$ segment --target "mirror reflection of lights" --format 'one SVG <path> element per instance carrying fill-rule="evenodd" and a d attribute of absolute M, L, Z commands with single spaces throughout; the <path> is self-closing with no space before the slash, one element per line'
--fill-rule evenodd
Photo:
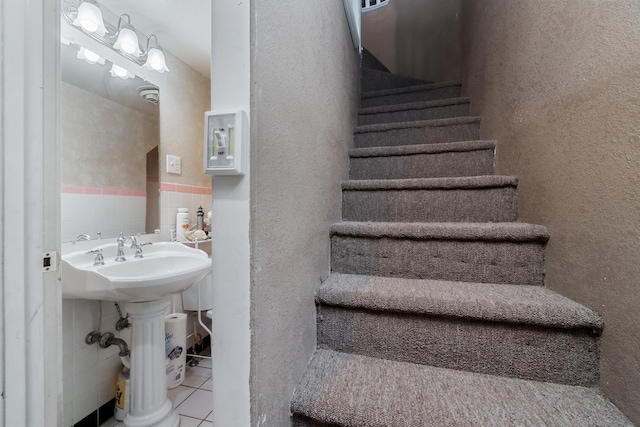
<path fill-rule="evenodd" d="M 135 75 L 129 71 L 124 68 L 117 65 L 118 64 L 113 64 L 111 69 L 110 72 L 111 76 L 116 77 L 118 77 L 124 80 L 135 77 Z"/>
<path fill-rule="evenodd" d="M 85 60 L 88 64 L 94 64 L 98 63 L 101 64 L 105 64 L 105 59 L 100 56 L 92 51 L 82 47 L 80 47 L 77 54 L 77 58 Z"/>

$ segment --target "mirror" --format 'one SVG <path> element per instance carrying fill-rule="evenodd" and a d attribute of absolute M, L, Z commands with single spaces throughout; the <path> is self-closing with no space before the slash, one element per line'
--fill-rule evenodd
<path fill-rule="evenodd" d="M 151 233 L 160 228 L 158 195 L 159 185 L 159 100 L 160 88 L 137 77 L 125 80 L 110 75 L 110 64 L 88 63 L 77 58 L 78 45 L 62 45 L 61 46 L 60 125 L 61 146 L 62 216 L 61 233 L 63 241 L 74 240 L 79 234 L 88 234 L 94 239 L 99 232 L 103 238 L 114 237 L 123 231 L 126 235 Z"/>
<path fill-rule="evenodd" d="M 197 208 L 210 206 L 211 179 L 203 171 L 203 112 L 210 110 L 210 4 L 208 0 L 185 0 L 173 3 L 159 3 L 155 0 L 100 0 L 99 5 L 106 21 L 115 25 L 122 14 L 127 14 L 139 35 L 140 46 L 146 45 L 147 34 L 155 34 L 162 48 L 170 71 L 162 73 L 151 71 L 131 62 L 134 73 L 145 77 L 125 80 L 110 75 L 110 69 L 114 51 L 105 52 L 106 65 L 90 64 L 77 58 L 78 44 L 61 45 L 61 154 L 62 214 L 61 233 L 63 242 L 72 240 L 81 234 L 88 234 L 94 240 L 101 231 L 101 237 L 116 237 L 120 231 L 126 234 L 153 233 L 160 228 L 163 238 L 167 238 L 174 227 L 177 207 L 189 207 L 190 223 L 195 223 Z M 165 160 L 167 155 L 180 156 L 182 169 L 178 174 L 168 173 Z M 84 32 L 62 20 L 62 36 L 68 35 L 68 31 Z M 97 107 L 109 108 L 119 114 L 119 119 Z M 149 100 L 160 98 L 157 106 L 143 100 L 141 94 Z M 65 3 L 79 4 L 79 0 L 61 0 Z M 152 151 L 157 146 L 158 156 Z"/>

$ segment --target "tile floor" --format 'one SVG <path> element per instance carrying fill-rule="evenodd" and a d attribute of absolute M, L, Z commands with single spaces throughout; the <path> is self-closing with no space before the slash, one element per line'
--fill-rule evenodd
<path fill-rule="evenodd" d="M 181 420 L 181 427 L 212 427 L 212 382 L 211 359 L 199 358 L 199 365 L 192 367 L 187 366 L 187 369 L 184 382 L 179 386 L 173 389 L 168 390 L 168 396 L 171 400 L 176 411 L 179 415 Z M 123 423 L 117 421 L 112 418 L 99 427 L 124 427 Z"/>

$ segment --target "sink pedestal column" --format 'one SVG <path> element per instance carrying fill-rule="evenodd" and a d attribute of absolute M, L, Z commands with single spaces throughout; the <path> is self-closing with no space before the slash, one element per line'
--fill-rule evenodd
<path fill-rule="evenodd" d="M 172 403 L 167 397 L 166 381 L 164 313 L 170 302 L 166 299 L 157 301 L 138 303 L 127 303 L 126 308 L 132 320 L 132 333 L 130 383 L 130 408 L 124 420 L 124 426 L 129 427 L 177 427 L 181 424 L 178 414 L 173 410 Z"/>

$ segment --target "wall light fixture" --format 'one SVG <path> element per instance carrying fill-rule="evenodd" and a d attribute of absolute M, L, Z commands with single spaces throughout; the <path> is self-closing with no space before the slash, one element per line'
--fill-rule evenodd
<path fill-rule="evenodd" d="M 154 33 L 147 37 L 146 49 L 142 52 L 139 42 L 139 32 L 132 26 L 129 14 L 121 14 L 116 26 L 105 20 L 99 5 L 95 0 L 63 0 L 63 6 L 61 15 L 66 22 L 76 27 L 81 28 L 83 32 L 102 45 L 137 65 L 159 73 L 169 72 L 164 54 Z M 81 45 L 78 54 L 78 58 L 83 59 L 92 64 L 97 63 L 105 64 L 105 60 L 100 54 L 87 50 Z M 132 73 L 119 65 L 113 64 L 110 75 L 125 79 L 133 77 Z"/>

